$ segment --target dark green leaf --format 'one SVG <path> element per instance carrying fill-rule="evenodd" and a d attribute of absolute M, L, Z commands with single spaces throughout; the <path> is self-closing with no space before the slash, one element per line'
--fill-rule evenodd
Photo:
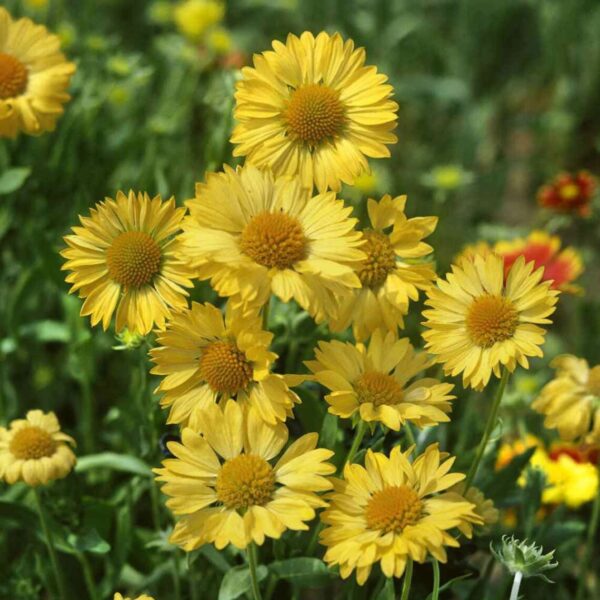
<path fill-rule="evenodd" d="M 96 554 L 105 554 L 110 551 L 111 547 L 105 540 L 103 540 L 95 529 L 90 529 L 78 534 L 70 534 L 67 539 L 69 543 L 77 550 L 81 552 L 88 552 Z"/>
<path fill-rule="evenodd" d="M 385 584 L 384 586 L 377 596 L 375 600 L 395 600 L 396 596 L 395 593 L 394 580 L 391 578 L 386 578 Z"/>
<path fill-rule="evenodd" d="M 234 600 L 251 590 L 251 577 L 247 566 L 243 566 L 230 569 L 223 578 L 219 591 L 218 600 Z M 267 576 L 268 572 L 267 568 L 262 565 L 257 568 L 257 579 L 260 583 Z"/>
<path fill-rule="evenodd" d="M 451 588 L 454 584 L 460 581 L 470 578 L 472 576 L 471 572 L 463 575 L 455 577 L 447 582 L 440 586 L 439 591 L 440 593 Z M 431 593 L 427 596 L 426 600 L 431 600 L 432 595 Z"/>
<path fill-rule="evenodd" d="M 269 565 L 269 569 L 279 577 L 293 582 L 297 585 L 304 587 L 318 587 L 324 583 L 329 577 L 330 573 L 324 562 L 316 558 L 302 557 L 300 558 L 293 558 L 274 562 Z"/>

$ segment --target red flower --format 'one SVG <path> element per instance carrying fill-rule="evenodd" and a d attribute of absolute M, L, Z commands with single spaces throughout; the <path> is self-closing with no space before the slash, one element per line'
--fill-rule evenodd
<path fill-rule="evenodd" d="M 551 184 L 542 186 L 538 193 L 538 203 L 543 207 L 560 212 L 574 212 L 582 216 L 586 216 L 590 214 L 590 202 L 595 191 L 596 187 L 596 182 L 594 177 L 586 171 L 581 171 L 576 174 L 563 173 L 557 176 Z"/>

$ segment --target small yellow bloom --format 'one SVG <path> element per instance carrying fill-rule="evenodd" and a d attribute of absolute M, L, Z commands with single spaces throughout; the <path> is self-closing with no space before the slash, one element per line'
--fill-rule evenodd
<path fill-rule="evenodd" d="M 69 474 L 76 462 L 75 456 L 69 445 L 75 445 L 73 438 L 61 432 L 57 417 L 53 412 L 44 413 L 40 410 L 30 410 L 24 419 L 19 419 L 11 422 L 9 429 L 0 428 L 0 478 L 11 484 L 21 480 L 31 486 L 45 484 L 53 480 L 62 478 Z"/>
<path fill-rule="evenodd" d="M 207 35 L 207 46 L 217 54 L 226 54 L 231 50 L 233 42 L 229 33 L 225 28 L 213 28 Z"/>
<path fill-rule="evenodd" d="M 187 0 L 175 6 L 173 15 L 175 23 L 182 34 L 192 41 L 196 42 L 201 39 L 209 28 L 219 23 L 223 20 L 225 10 L 224 5 L 219 2 L 210 0 Z"/>
<path fill-rule="evenodd" d="M 139 596 L 134 599 L 132 599 L 129 597 L 124 597 L 119 593 L 115 593 L 113 599 L 114 600 L 154 600 L 154 598 L 145 594 L 143 594 Z"/>
<path fill-rule="evenodd" d="M 36 10 L 41 10 L 45 9 L 48 5 L 48 0 L 25 0 L 25 4 L 29 9 Z"/>
<path fill-rule="evenodd" d="M 162 25 L 169 23 L 174 19 L 174 8 L 171 2 L 167 0 L 157 0 L 152 3 L 148 9 L 148 16 L 151 22 Z"/>
<path fill-rule="evenodd" d="M 451 191 L 455 190 L 472 182 L 474 176 L 469 172 L 465 171 L 460 165 L 444 165 L 435 168 L 423 177 L 423 183 L 438 190 Z"/>

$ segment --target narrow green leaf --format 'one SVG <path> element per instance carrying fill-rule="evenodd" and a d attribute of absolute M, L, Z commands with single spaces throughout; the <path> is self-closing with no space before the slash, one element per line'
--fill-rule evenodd
<path fill-rule="evenodd" d="M 3 195 L 11 193 L 19 189 L 25 182 L 32 170 L 28 167 L 15 167 L 7 170 L 0 174 L 0 195 Z"/>
<path fill-rule="evenodd" d="M 319 587 L 330 577 L 330 573 L 326 565 L 320 559 L 305 557 L 293 558 L 274 562 L 269 565 L 269 569 L 280 578 L 291 581 L 297 585 L 303 587 Z"/>
<path fill-rule="evenodd" d="M 105 554 L 109 552 L 111 548 L 110 544 L 103 540 L 95 529 L 89 529 L 79 534 L 69 534 L 67 540 L 70 545 L 80 552 L 88 552 L 96 554 Z"/>
<path fill-rule="evenodd" d="M 440 593 L 446 590 L 451 588 L 454 584 L 460 581 L 470 578 L 472 575 L 471 573 L 467 573 L 452 579 L 440 586 L 439 591 Z M 432 593 L 430 593 L 425 600 L 431 600 L 432 596 Z"/>
<path fill-rule="evenodd" d="M 375 600 L 395 600 L 396 596 L 395 593 L 394 582 L 393 578 L 387 578 L 384 586 L 377 596 L 376 596 Z"/>
<path fill-rule="evenodd" d="M 133 456 L 109 452 L 90 455 L 79 458 L 75 468 L 76 472 L 84 472 L 96 469 L 107 469 L 124 472 L 147 477 L 151 477 L 152 473 L 151 468 L 139 458 Z"/>
<path fill-rule="evenodd" d="M 229 570 L 223 578 L 219 591 L 218 600 L 234 600 L 251 590 L 251 579 L 249 570 L 247 566 L 241 566 Z M 257 578 L 259 582 L 266 578 L 268 570 L 264 565 L 260 565 L 257 569 Z"/>

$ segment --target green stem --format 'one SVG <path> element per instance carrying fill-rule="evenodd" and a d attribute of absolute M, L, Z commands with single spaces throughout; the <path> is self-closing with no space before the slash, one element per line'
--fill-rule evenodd
<path fill-rule="evenodd" d="M 440 572 L 439 565 L 438 561 L 434 558 L 432 563 L 433 571 L 433 589 L 431 597 L 431 600 L 438 600 L 439 596 L 440 580 Z"/>
<path fill-rule="evenodd" d="M 481 439 L 474 459 L 469 469 L 465 482 L 465 492 L 469 489 L 477 473 L 479 466 L 484 454 L 490 437 L 495 425 L 498 412 L 510 373 L 508 369 L 504 369 L 488 418 L 483 435 Z"/>
<path fill-rule="evenodd" d="M 177 553 L 175 553 L 172 558 L 173 576 L 174 592 L 175 600 L 180 600 L 181 596 L 181 584 L 179 572 L 179 564 L 177 558 Z"/>
<path fill-rule="evenodd" d="M 247 550 L 247 557 L 248 563 L 251 579 L 253 598 L 255 600 L 262 600 L 260 589 L 258 584 L 257 573 L 257 568 L 256 547 L 253 542 L 248 545 Z"/>
<path fill-rule="evenodd" d="M 416 440 L 412 431 L 412 429 L 409 422 L 404 423 L 404 431 L 408 440 L 409 444 L 416 447 Z"/>
<path fill-rule="evenodd" d="M 412 580 L 413 566 L 413 561 L 409 558 L 407 562 L 405 571 L 404 576 L 403 585 L 401 595 L 401 600 L 408 600 L 410 592 Z"/>
<path fill-rule="evenodd" d="M 359 447 L 366 432 L 366 428 L 367 426 L 365 421 L 360 420 L 358 424 L 356 429 L 354 438 L 350 449 L 345 459 L 342 469 L 347 464 L 351 462 L 355 455 Z"/>
<path fill-rule="evenodd" d="M 35 487 L 33 487 L 34 495 L 36 503 L 36 507 L 39 515 L 41 524 L 43 529 L 50 558 L 59 594 L 60 600 L 66 600 L 67 596 L 65 587 L 58 567 L 58 563 L 54 547 L 53 537 L 47 521 L 39 490 Z"/>
<path fill-rule="evenodd" d="M 518 600 L 518 596 L 521 583 L 523 575 L 521 571 L 517 571 L 514 576 L 513 584 L 512 586 L 509 600 Z"/>
<path fill-rule="evenodd" d="M 92 572 L 91 566 L 87 558 L 84 553 L 78 551 L 77 557 L 82 567 L 85 582 L 88 593 L 90 600 L 96 600 L 97 598 L 96 590 Z"/>

